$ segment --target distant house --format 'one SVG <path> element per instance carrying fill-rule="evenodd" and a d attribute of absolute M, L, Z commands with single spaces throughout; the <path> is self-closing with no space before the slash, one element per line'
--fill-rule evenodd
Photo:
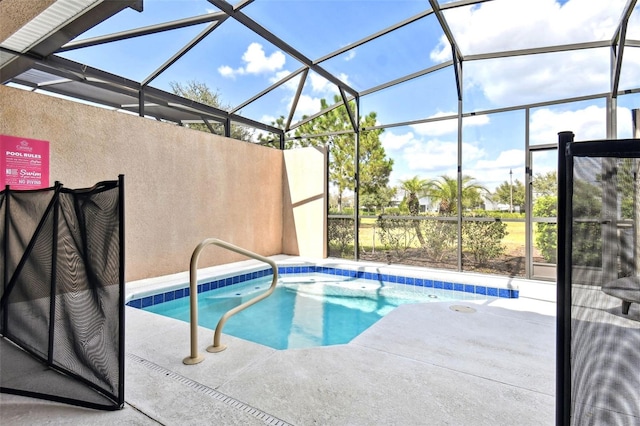
<path fill-rule="evenodd" d="M 419 213 L 432 212 L 438 212 L 438 203 L 433 201 L 428 197 L 423 197 L 419 199 Z M 390 203 L 390 207 L 399 207 L 404 199 L 404 194 L 396 194 Z"/>
<path fill-rule="evenodd" d="M 484 209 L 488 211 L 492 211 L 509 212 L 510 210 L 510 205 L 507 203 L 496 203 L 491 200 L 488 196 L 483 194 L 482 199 L 485 206 Z M 520 212 L 520 206 L 514 205 L 513 208 L 513 212 Z"/>

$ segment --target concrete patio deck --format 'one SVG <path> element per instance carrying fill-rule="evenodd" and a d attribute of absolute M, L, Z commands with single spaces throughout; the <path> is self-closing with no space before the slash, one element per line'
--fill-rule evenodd
<path fill-rule="evenodd" d="M 217 355 L 203 351 L 211 341 L 214 332 L 200 327 L 199 340 L 205 360 L 196 366 L 185 366 L 181 360 L 189 354 L 189 325 L 185 323 L 127 307 L 125 408 L 115 412 L 104 412 L 0 393 L 0 422 L 4 425 L 41 424 L 142 425 L 233 424 L 354 425 L 386 424 L 407 425 L 550 425 L 554 423 L 555 389 L 555 302 L 526 297 L 527 291 L 520 299 L 488 299 L 484 301 L 445 302 L 400 306 L 347 345 L 306 349 L 276 350 L 226 335 L 222 339 L 230 347 Z M 452 309 L 455 304 L 470 307 L 475 311 L 470 313 Z"/>

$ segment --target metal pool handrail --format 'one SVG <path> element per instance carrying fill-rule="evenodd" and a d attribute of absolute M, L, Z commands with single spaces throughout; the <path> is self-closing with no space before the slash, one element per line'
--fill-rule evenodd
<path fill-rule="evenodd" d="M 224 241 L 214 238 L 209 238 L 202 241 L 195 249 L 192 255 L 190 265 L 190 320 L 191 342 L 191 355 L 183 359 L 183 363 L 189 365 L 200 363 L 205 358 L 198 354 L 198 339 L 197 335 L 198 325 L 197 286 L 197 265 L 200 253 L 207 245 L 215 245 L 264 262 L 270 265 L 273 271 L 273 280 L 268 290 L 264 293 L 231 309 L 224 314 L 219 321 L 215 330 L 213 344 L 207 348 L 207 352 L 219 352 L 226 349 L 226 345 L 220 345 L 220 337 L 222 330 L 228 318 L 272 294 L 275 289 L 278 277 L 277 266 L 273 260 L 267 258 Z"/>

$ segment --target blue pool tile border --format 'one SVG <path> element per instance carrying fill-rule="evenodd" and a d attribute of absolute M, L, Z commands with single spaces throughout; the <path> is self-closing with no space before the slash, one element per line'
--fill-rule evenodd
<path fill-rule="evenodd" d="M 519 290 L 475 285 L 399 275 L 388 274 L 322 266 L 308 265 L 310 266 L 278 266 L 278 275 L 318 273 L 386 282 L 423 287 L 456 291 L 502 298 L 519 298 Z M 198 293 L 225 287 L 254 279 L 272 275 L 272 268 L 265 269 L 223 278 L 199 284 L 196 289 Z M 189 297 L 190 290 L 188 287 L 130 300 L 126 305 L 136 308 L 143 308 L 180 298 Z"/>

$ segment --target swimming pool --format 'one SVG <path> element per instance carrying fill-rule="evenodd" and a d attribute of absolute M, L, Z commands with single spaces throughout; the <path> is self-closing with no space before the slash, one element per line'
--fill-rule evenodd
<path fill-rule="evenodd" d="M 400 304 L 485 299 L 489 297 L 517 297 L 517 290 L 472 285 L 415 277 L 409 277 L 327 268 L 299 267 L 282 267 L 278 269 L 281 275 L 275 292 L 266 299 L 230 318 L 225 325 L 224 333 L 278 349 L 287 349 L 344 344 L 350 341 Z M 269 288 L 272 277 L 269 269 L 219 279 L 198 285 L 199 325 L 214 330 L 223 313 Z M 189 288 L 180 288 L 171 291 L 131 300 L 128 304 L 145 310 L 189 322 Z"/>

